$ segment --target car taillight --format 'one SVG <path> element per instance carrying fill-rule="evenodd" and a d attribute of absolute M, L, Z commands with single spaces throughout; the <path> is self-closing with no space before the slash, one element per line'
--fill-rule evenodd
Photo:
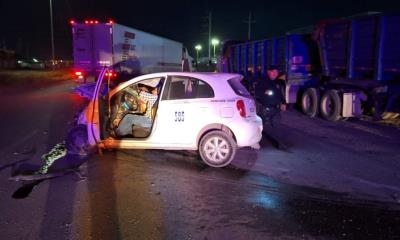
<path fill-rule="evenodd" d="M 246 117 L 246 115 L 245 104 L 243 100 L 239 100 L 236 102 L 237 110 L 238 110 L 241 117 Z"/>
<path fill-rule="evenodd" d="M 83 79 L 84 75 L 83 77 L 83 72 L 79 71 L 75 71 L 75 75 L 79 78 L 77 79 Z"/>

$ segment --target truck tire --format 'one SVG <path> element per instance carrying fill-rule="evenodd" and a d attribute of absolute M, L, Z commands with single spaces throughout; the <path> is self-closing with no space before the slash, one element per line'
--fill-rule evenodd
<path fill-rule="evenodd" d="M 231 163 L 236 153 L 237 147 L 235 142 L 232 137 L 223 131 L 215 130 L 216 131 L 211 131 L 206 134 L 201 138 L 199 146 L 199 152 L 200 156 L 204 163 L 212 167 L 222 167 L 226 166 Z"/>
<path fill-rule="evenodd" d="M 327 90 L 323 95 L 320 102 L 320 111 L 323 118 L 330 121 L 337 121 L 341 119 L 342 103 L 339 95 L 337 91 L 335 90 Z"/>
<path fill-rule="evenodd" d="M 304 114 L 310 117 L 315 117 L 318 113 L 319 97 L 317 89 L 313 88 L 309 88 L 302 94 L 301 101 L 301 107 Z"/>

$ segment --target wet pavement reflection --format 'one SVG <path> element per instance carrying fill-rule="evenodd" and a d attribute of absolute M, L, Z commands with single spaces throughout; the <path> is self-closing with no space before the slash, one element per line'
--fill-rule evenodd
<path fill-rule="evenodd" d="M 203 165 L 196 156 L 181 152 L 169 152 L 153 150 L 143 151 L 118 151 L 104 156 L 108 161 L 112 159 L 118 162 L 114 178 L 117 198 L 124 198 L 123 202 L 134 202 L 134 205 L 125 205 L 125 212 L 135 208 L 145 220 L 148 216 L 153 216 L 152 220 L 135 225 L 133 229 L 147 228 L 149 223 L 155 225 L 148 230 L 169 239 L 181 239 L 185 238 L 202 239 L 265 239 L 269 237 L 302 239 L 396 239 L 400 237 L 400 212 L 398 208 L 380 203 L 351 199 L 342 194 L 316 189 L 284 184 L 251 170 L 238 167 L 239 164 L 223 169 L 210 168 Z M 128 233 L 132 234 L 132 225 L 126 223 L 126 228 L 120 229 L 120 236 L 125 237 Z M 138 196 L 146 195 L 145 200 L 158 202 L 153 205 L 144 205 Z M 127 221 L 128 215 L 119 211 L 118 216 L 120 224 Z M 104 160 L 95 163 L 104 165 Z M 123 186 L 125 190 L 118 190 Z"/>
<path fill-rule="evenodd" d="M 72 209 L 66 210 L 75 226 L 75 233 L 81 239 L 117 239 L 121 238 L 172 239 L 264 239 L 268 238 L 293 239 L 400 239 L 400 206 L 354 199 L 344 194 L 324 190 L 281 183 L 252 169 L 258 158 L 256 150 L 241 150 L 232 165 L 220 169 L 208 167 L 201 162 L 198 156 L 191 152 L 150 150 L 134 150 L 106 151 L 103 156 L 94 155 L 89 158 L 73 155 L 69 155 L 55 162 L 49 170 L 61 174 L 50 177 L 61 179 L 50 183 L 52 188 L 48 211 L 62 207 L 55 199 L 61 198 L 69 204 Z M 47 179 L 39 179 L 26 182 L 13 194 L 13 198 L 19 199 L 28 197 L 35 187 Z M 65 175 L 74 176 L 66 185 L 74 194 L 62 193 L 58 185 Z M 86 185 L 86 191 L 76 184 L 81 181 Z M 69 170 L 79 170 L 78 176 Z M 23 163 L 18 168 L 25 167 L 30 167 Z M 62 198 L 62 194 L 68 194 L 67 198 Z M 35 170 L 39 166 L 30 166 Z"/>

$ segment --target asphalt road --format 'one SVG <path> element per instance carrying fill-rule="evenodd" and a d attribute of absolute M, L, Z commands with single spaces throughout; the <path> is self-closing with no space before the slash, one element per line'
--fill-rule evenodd
<path fill-rule="evenodd" d="M 71 92 L 72 82 L 39 89 L 31 89 L 0 91 L 1 130 L 0 143 L 0 239 L 400 239 L 400 208 L 397 202 L 399 159 L 399 145 L 398 130 L 359 121 L 328 123 L 318 119 L 307 119 L 293 111 L 283 114 L 283 128 L 270 130 L 264 138 L 261 150 L 242 149 L 232 165 L 223 169 L 215 169 L 204 166 L 195 155 L 187 152 L 169 152 L 157 150 L 109 151 L 102 156 L 94 155 L 82 161 L 79 175 L 72 172 L 58 178 L 27 184 L 7 180 L 13 170 L 24 164 L 40 164 L 40 156 L 64 139 L 74 115 L 85 101 Z M 272 146 L 275 140 L 284 142 L 287 147 L 284 151 Z M 18 189 L 28 196 L 21 199 L 12 198 Z"/>

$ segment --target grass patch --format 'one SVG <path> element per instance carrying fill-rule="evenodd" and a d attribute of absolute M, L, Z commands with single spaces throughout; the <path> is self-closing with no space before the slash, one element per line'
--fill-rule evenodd
<path fill-rule="evenodd" d="M 55 71 L 49 70 L 2 70 L 0 73 L 0 85 L 3 86 L 26 85 L 39 84 L 47 84 L 62 81 L 68 80 L 72 79 L 71 70 L 53 70 Z"/>

